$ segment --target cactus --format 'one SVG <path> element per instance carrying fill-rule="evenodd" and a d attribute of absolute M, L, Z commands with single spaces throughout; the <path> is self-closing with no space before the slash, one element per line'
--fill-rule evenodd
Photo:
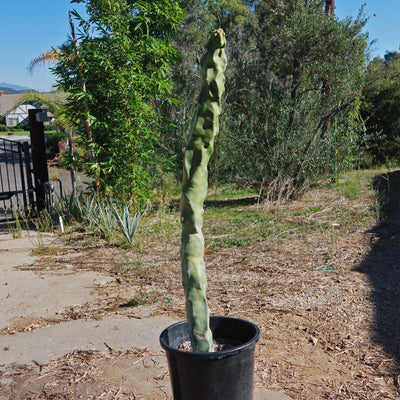
<path fill-rule="evenodd" d="M 193 121 L 185 153 L 181 202 L 182 242 L 181 251 L 183 284 L 185 293 L 187 319 L 191 328 L 191 339 L 193 350 L 197 352 L 209 352 L 214 350 L 212 335 L 209 326 L 209 309 L 207 304 L 206 293 L 207 284 L 204 257 L 204 238 L 202 233 L 203 217 L 203 207 L 208 185 L 208 177 L 207 166 L 213 151 L 214 140 L 219 131 L 218 118 L 221 112 L 221 97 L 224 91 L 225 78 L 224 73 L 227 61 L 224 49 L 226 43 L 225 34 L 222 29 L 213 31 L 206 46 L 206 51 L 201 60 L 201 87 L 197 107 L 197 111 Z"/>

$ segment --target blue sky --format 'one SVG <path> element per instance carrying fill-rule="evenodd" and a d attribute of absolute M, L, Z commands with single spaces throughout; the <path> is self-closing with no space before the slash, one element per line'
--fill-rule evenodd
<path fill-rule="evenodd" d="M 335 0 L 336 6 L 336 15 L 342 19 L 349 15 L 356 16 L 361 6 L 365 4 L 365 14 L 369 19 L 365 29 L 369 34 L 369 40 L 376 40 L 376 42 L 371 48 L 372 52 L 372 56 L 378 56 L 383 57 L 386 51 L 398 51 L 400 46 L 400 0 Z"/>
<path fill-rule="evenodd" d="M 65 41 L 69 32 L 69 26 L 68 11 L 74 8 L 80 11 L 84 8 L 79 4 L 70 4 L 69 0 L 0 0 L 0 82 L 4 82 L 17 85 L 29 87 L 33 89 L 44 91 L 50 90 L 54 79 L 47 67 L 39 66 L 31 75 L 27 70 L 30 61 L 45 51 L 61 44 Z"/>
<path fill-rule="evenodd" d="M 0 81 L 44 91 L 50 90 L 54 79 L 47 67 L 39 67 L 31 74 L 27 71 L 27 67 L 32 59 L 47 50 L 64 42 L 69 31 L 68 10 L 74 8 L 82 12 L 83 6 L 75 4 L 71 5 L 69 0 L 0 0 Z M 356 16 L 361 5 L 366 3 L 365 12 L 369 19 L 366 28 L 370 35 L 370 39 L 376 39 L 376 44 L 372 47 L 373 55 L 383 56 L 387 50 L 399 50 L 400 42 L 400 0 L 336 0 L 336 14 L 341 19 L 349 15 Z"/>

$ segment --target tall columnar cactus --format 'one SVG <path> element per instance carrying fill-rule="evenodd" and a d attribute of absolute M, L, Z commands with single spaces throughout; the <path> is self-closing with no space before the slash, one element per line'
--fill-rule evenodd
<path fill-rule="evenodd" d="M 224 73 L 227 61 L 224 49 L 226 43 L 225 34 L 221 28 L 212 33 L 206 47 L 206 51 L 201 60 L 201 88 L 198 100 L 197 111 L 194 118 L 185 154 L 181 203 L 182 241 L 181 251 L 183 283 L 186 299 L 186 306 L 187 318 L 191 328 L 191 340 L 194 352 L 208 352 L 213 351 L 213 343 L 212 334 L 209 327 L 209 309 L 207 304 L 206 293 L 207 284 L 204 257 L 204 238 L 202 233 L 203 217 L 203 205 L 208 185 L 208 177 L 207 166 L 213 151 L 214 140 L 219 130 L 218 118 L 221 112 L 221 97 L 224 91 L 225 78 Z"/>

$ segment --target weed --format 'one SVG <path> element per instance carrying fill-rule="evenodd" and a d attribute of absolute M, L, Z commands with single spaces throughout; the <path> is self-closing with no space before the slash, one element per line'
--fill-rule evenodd
<path fill-rule="evenodd" d="M 122 276 L 124 276 L 128 277 L 134 274 L 142 268 L 142 261 L 140 255 L 140 253 L 137 253 L 137 257 L 135 261 L 132 261 L 129 255 L 125 253 L 122 253 L 122 258 L 121 263 L 123 267 L 121 273 Z"/>
<path fill-rule="evenodd" d="M 58 256 L 59 254 L 63 254 L 65 253 L 65 249 L 63 248 L 48 246 L 43 246 L 37 248 L 32 251 L 32 255 L 35 256 Z"/>
<path fill-rule="evenodd" d="M 146 281 L 157 281 L 161 278 L 158 272 L 151 268 L 147 268 L 143 265 L 142 256 L 140 252 L 135 252 L 137 258 L 133 259 L 131 258 L 129 253 L 122 253 L 122 261 L 121 259 L 122 268 L 120 272 L 121 276 L 130 279 L 140 279 Z"/>
<path fill-rule="evenodd" d="M 126 308 L 137 307 L 148 303 L 147 293 L 145 291 L 143 294 L 136 296 L 131 299 L 126 303 L 119 306 L 121 308 Z"/>
<path fill-rule="evenodd" d="M 311 213 L 315 213 L 321 211 L 322 209 L 322 205 L 317 205 L 319 206 L 310 207 L 308 211 Z"/>
<path fill-rule="evenodd" d="M 175 211 L 172 211 L 166 208 L 158 208 L 155 213 L 149 214 L 148 218 L 145 219 L 148 228 L 146 234 L 148 236 L 154 237 L 163 241 L 165 249 L 171 241 L 171 239 L 175 237 L 179 237 L 180 229 L 181 228 L 178 215 Z"/>
<path fill-rule="evenodd" d="M 219 188 L 215 187 L 210 190 L 211 193 L 207 196 L 206 201 L 209 200 L 215 201 L 222 200 L 237 199 L 239 198 L 254 197 L 258 195 L 258 190 L 249 188 L 237 188 L 227 185 L 225 185 Z"/>
<path fill-rule="evenodd" d="M 13 239 L 22 238 L 24 230 L 29 230 L 29 221 L 28 214 L 19 210 L 11 210 L 6 209 L 5 214 L 7 222 L 7 225 L 12 235 Z M 8 216 L 10 210 L 13 218 L 11 221 Z"/>
<path fill-rule="evenodd" d="M 374 202 L 369 206 L 369 210 L 374 219 L 377 225 L 385 221 L 386 219 L 387 218 L 382 206 L 382 201 L 379 196 L 378 193 L 375 197 Z"/>
<path fill-rule="evenodd" d="M 343 184 L 339 184 L 341 194 L 350 200 L 354 200 L 358 199 L 360 195 L 360 191 L 358 186 L 356 182 L 350 181 L 348 181 Z"/>
<path fill-rule="evenodd" d="M 214 238 L 206 239 L 205 241 L 207 246 L 222 247 L 226 248 L 242 246 L 247 246 L 251 244 L 251 242 L 249 239 L 230 237 L 226 237 L 228 238 Z"/>
<path fill-rule="evenodd" d="M 51 214 L 47 209 L 44 209 L 32 219 L 32 223 L 33 223 L 35 227 L 37 232 L 52 232 L 57 224 L 55 220 Z"/>

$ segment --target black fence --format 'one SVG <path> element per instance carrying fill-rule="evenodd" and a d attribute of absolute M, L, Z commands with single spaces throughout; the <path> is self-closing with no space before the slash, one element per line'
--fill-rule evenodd
<path fill-rule="evenodd" d="M 12 140 L 0 138 L 0 216 L 5 217 L 14 210 L 18 209 L 26 212 L 30 209 L 34 207 L 35 201 L 35 193 L 33 183 L 33 174 L 31 158 L 31 151 L 29 141 Z"/>
<path fill-rule="evenodd" d="M 15 137 L 6 139 L 0 137 L 0 222 L 9 219 L 14 219 L 17 210 L 26 213 L 32 211 L 39 212 L 45 209 L 52 210 L 56 198 L 63 199 L 64 196 L 71 196 L 77 188 L 81 189 L 85 187 L 83 174 L 74 173 L 65 169 L 52 167 L 48 162 L 48 156 L 46 148 L 43 122 L 48 115 L 39 109 L 29 109 L 29 118 L 30 132 L 29 137 L 21 138 Z"/>

